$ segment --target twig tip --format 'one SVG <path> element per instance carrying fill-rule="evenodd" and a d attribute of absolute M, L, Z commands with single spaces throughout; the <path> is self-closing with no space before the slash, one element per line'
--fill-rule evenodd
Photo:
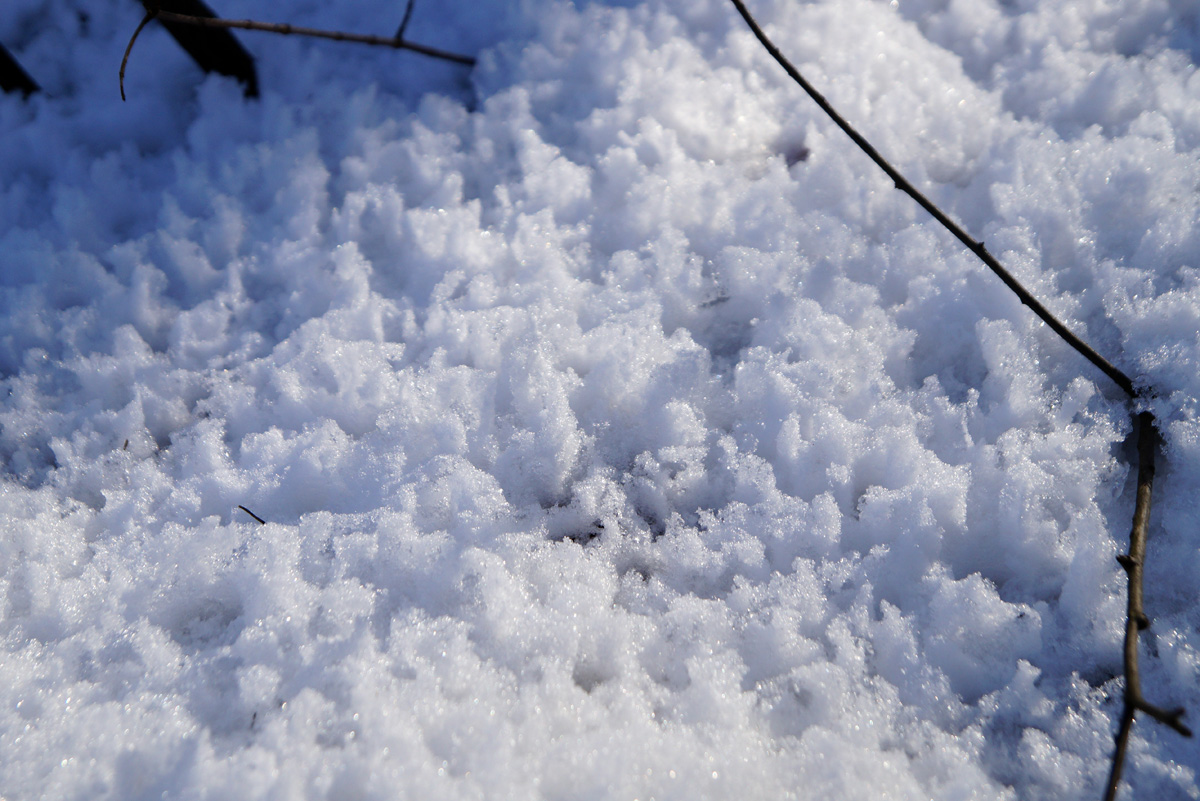
<path fill-rule="evenodd" d="M 260 517 L 243 505 L 239 505 L 237 508 L 246 513 L 261 525 L 266 525 L 266 521 Z"/>

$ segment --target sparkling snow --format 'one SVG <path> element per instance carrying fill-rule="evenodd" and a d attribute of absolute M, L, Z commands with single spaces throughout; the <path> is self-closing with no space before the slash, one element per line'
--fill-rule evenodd
<path fill-rule="evenodd" d="M 257 61 L 262 99 L 248 102 L 230 79 L 204 76 L 156 25 L 134 47 L 121 104 L 116 74 L 139 7 L 102 0 L 5 0 L 0 38 L 47 91 L 0 97 L 0 787 L 4 799 L 534 799 L 1096 799 L 1106 779 L 1120 701 L 1125 578 L 1114 558 L 1126 545 L 1133 500 L 1129 408 L 1116 388 L 1060 341 L 869 162 L 775 66 L 725 0 L 417 2 L 410 38 L 479 57 L 474 69 L 382 49 L 239 32 Z M 897 166 L 975 234 L 1065 321 L 1156 394 L 1164 440 L 1150 539 L 1142 681 L 1150 700 L 1200 713 L 1200 420 L 1200 13 L 1190 0 L 756 0 L 750 7 L 791 59 Z M 1123 798 L 1200 798 L 1196 743 L 1139 718 Z M 388 35 L 403 3 L 211 0 L 220 14 Z"/>

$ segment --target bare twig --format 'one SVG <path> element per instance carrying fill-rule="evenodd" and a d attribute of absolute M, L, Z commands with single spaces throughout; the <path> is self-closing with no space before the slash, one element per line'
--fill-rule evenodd
<path fill-rule="evenodd" d="M 1019 299 L 1074 349 L 1095 365 L 1131 397 L 1137 395 L 1131 379 L 1105 359 L 1058 320 L 989 253 L 982 242 L 975 240 L 928 199 L 876 151 L 874 147 L 835 110 L 829 103 L 800 73 L 768 38 L 740 0 L 731 0 L 758 40 L 787 73 L 854 142 L 869 157 L 891 178 L 896 187 L 910 196 L 971 251 L 1017 295 Z"/>
<path fill-rule="evenodd" d="M 145 26 L 158 15 L 158 10 L 147 10 L 147 12 L 131 37 L 123 56 L 119 72 L 119 85 L 121 98 L 123 102 L 126 100 L 123 84 L 126 66 L 133 46 L 139 35 Z"/>
<path fill-rule="evenodd" d="M 208 27 L 231 28 L 268 32 L 287 35 L 291 34 L 409 50 L 427 56 L 471 66 L 475 64 L 475 58 L 403 40 L 399 38 L 357 34 L 308 28 L 284 23 L 264 23 L 251 20 L 228 20 L 219 18 L 197 17 L 164 11 L 160 11 L 157 16 L 163 20 Z"/>
<path fill-rule="evenodd" d="M 1152 486 L 1155 473 L 1155 455 L 1158 437 L 1153 424 L 1154 418 L 1150 412 L 1143 412 L 1136 417 L 1137 430 L 1138 470 L 1135 507 L 1128 554 L 1119 556 L 1118 561 L 1128 574 L 1127 617 L 1124 644 L 1124 662 L 1125 684 L 1123 708 L 1109 780 L 1104 801 L 1113 801 L 1116 797 L 1135 715 L 1139 710 L 1167 725 L 1185 737 L 1192 737 L 1192 731 L 1180 721 L 1185 711 L 1181 708 L 1166 710 L 1149 703 L 1142 694 L 1139 667 L 1139 638 L 1141 630 L 1149 627 L 1150 622 L 1144 610 L 1143 593 L 1143 572 L 1148 534 Z"/>
<path fill-rule="evenodd" d="M 405 11 L 399 27 L 394 37 L 395 40 L 403 40 L 406 29 L 410 21 L 415 3 L 415 0 L 407 0 Z"/>
<path fill-rule="evenodd" d="M 255 520 L 261 525 L 266 525 L 266 521 L 258 516 L 253 512 L 243 505 L 239 505 L 237 508 L 241 510 L 247 514 Z"/>
<path fill-rule="evenodd" d="M 1115 798 L 1135 714 L 1140 710 L 1185 736 L 1191 737 L 1191 731 L 1182 723 L 1183 709 L 1164 709 L 1150 704 L 1142 695 L 1138 665 L 1139 632 L 1150 625 L 1143 604 L 1143 570 L 1146 548 L 1155 458 L 1158 442 L 1152 412 L 1135 413 L 1139 456 L 1138 485 L 1129 554 L 1118 559 L 1128 574 L 1128 610 L 1124 648 L 1125 693 L 1124 706 L 1105 799 L 1111 801 Z M 911 197 L 972 252 L 1017 295 L 1019 299 L 1075 350 L 1103 372 L 1132 399 L 1138 395 L 1131 379 L 1063 325 L 988 252 L 982 242 L 976 241 L 920 192 L 870 145 L 797 70 L 766 35 L 741 0 L 730 0 L 758 40 L 787 73 L 817 104 L 892 180 L 896 187 Z"/>

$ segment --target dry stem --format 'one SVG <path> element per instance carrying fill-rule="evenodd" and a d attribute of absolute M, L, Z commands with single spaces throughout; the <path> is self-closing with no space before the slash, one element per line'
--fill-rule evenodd
<path fill-rule="evenodd" d="M 1124 666 L 1125 680 L 1124 703 L 1109 780 L 1104 801 L 1113 801 L 1116 797 L 1135 714 L 1140 710 L 1185 736 L 1191 738 L 1192 732 L 1180 721 L 1185 711 L 1181 708 L 1166 710 L 1146 702 L 1141 690 L 1138 649 L 1140 632 L 1150 625 L 1143 603 L 1143 573 L 1148 535 L 1152 485 L 1155 473 L 1155 455 L 1158 443 L 1152 413 L 1147 411 L 1136 415 L 1135 422 L 1137 429 L 1138 469 L 1136 499 L 1128 554 L 1119 556 L 1118 560 L 1128 575 L 1127 617 L 1124 644 Z"/>
<path fill-rule="evenodd" d="M 397 40 L 402 40 L 407 27 L 410 21 L 415 3 L 415 0 L 407 0 L 405 11 L 401 22 L 394 37 Z"/>
<path fill-rule="evenodd" d="M 261 525 L 266 525 L 266 521 L 258 516 L 244 505 L 239 505 L 237 508 L 244 512 L 256 521 Z"/>
<path fill-rule="evenodd" d="M 466 65 L 475 65 L 475 58 L 407 41 L 399 37 L 385 37 L 315 29 L 281 23 L 264 23 L 251 20 L 227 20 L 219 18 L 199 17 L 164 11 L 159 11 L 157 16 L 163 20 L 208 27 L 231 28 L 260 31 L 287 35 L 291 34 L 409 50 L 424 55 Z"/>
<path fill-rule="evenodd" d="M 471 66 L 475 64 L 475 58 L 404 40 L 403 35 L 411 18 L 414 0 L 409 0 L 400 26 L 394 37 L 384 37 L 315 29 L 287 24 L 265 23 L 249 20 L 227 20 L 215 17 L 198 16 L 163 10 L 157 2 L 145 2 L 147 13 L 132 36 L 125 51 L 120 68 L 119 81 L 122 100 L 125 100 L 123 82 L 126 66 L 133 46 L 143 28 L 153 19 L 202 27 L 254 30 L 287 35 L 291 34 L 407 50 L 431 57 Z"/>
<path fill-rule="evenodd" d="M 159 12 L 151 10 L 147 12 L 131 37 L 123 56 L 119 72 L 119 81 L 120 95 L 123 103 L 126 99 L 123 86 L 124 77 L 127 64 L 133 45 L 143 29 Z"/>
<path fill-rule="evenodd" d="M 1124 649 L 1125 694 L 1121 724 L 1117 737 L 1106 801 L 1114 800 L 1124 762 L 1130 732 L 1136 712 L 1141 711 L 1190 738 L 1191 732 L 1181 721 L 1184 709 L 1165 710 L 1148 703 L 1142 694 L 1138 666 L 1138 640 L 1140 630 L 1150 625 L 1143 606 L 1143 569 L 1147 539 L 1155 456 L 1158 444 L 1153 415 L 1147 411 L 1136 415 L 1139 461 L 1137 498 L 1130 541 L 1130 553 L 1119 560 L 1129 575 L 1128 611 Z M 971 251 L 1018 296 L 1022 303 L 1026 305 L 1068 344 L 1104 373 L 1131 398 L 1137 398 L 1137 393 L 1131 379 L 1060 322 L 987 251 L 982 242 L 975 240 L 921 193 L 870 145 L 799 72 L 766 35 L 741 0 L 730 0 L 758 40 L 787 73 L 817 104 L 892 180 L 896 187 L 910 196 Z"/>
<path fill-rule="evenodd" d="M 910 196 L 971 251 L 1018 296 L 1021 302 L 1026 305 L 1067 343 L 1102 371 L 1132 398 L 1136 395 L 1132 380 L 1105 359 L 1058 320 L 989 253 L 982 242 L 975 240 L 910 183 L 906 178 L 876 151 L 874 147 L 834 109 L 830 103 L 810 84 L 768 38 L 740 0 L 731 0 L 758 40 L 787 73 L 850 138 L 869 157 L 891 178 L 897 188 Z"/>

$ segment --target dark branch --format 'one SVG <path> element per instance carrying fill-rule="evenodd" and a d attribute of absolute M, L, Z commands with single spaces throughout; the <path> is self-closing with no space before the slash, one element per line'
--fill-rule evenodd
<path fill-rule="evenodd" d="M 415 0 L 407 0 L 405 11 L 400 25 L 394 37 L 395 40 L 403 40 L 406 29 L 410 21 L 415 3 Z"/>
<path fill-rule="evenodd" d="M 1142 630 L 1149 627 L 1149 619 L 1144 611 L 1143 573 L 1148 535 L 1152 488 L 1155 471 L 1155 455 L 1159 443 L 1153 416 L 1149 411 L 1136 415 L 1138 460 L 1137 487 L 1129 553 L 1117 557 L 1128 576 L 1127 618 L 1123 652 L 1125 681 L 1124 702 L 1109 779 L 1105 794 L 1105 801 L 1115 801 L 1135 715 L 1140 710 L 1186 737 L 1192 737 L 1190 729 L 1182 723 L 1183 709 L 1166 710 L 1148 703 L 1142 694 L 1139 665 L 1139 637 Z"/>
<path fill-rule="evenodd" d="M 157 11 L 152 10 L 147 12 L 131 37 L 123 56 L 119 72 L 119 85 L 121 98 L 123 102 L 126 100 L 123 85 L 124 76 L 128 60 L 133 46 L 144 27 L 156 16 Z"/>
<path fill-rule="evenodd" d="M 1191 731 L 1182 723 L 1183 709 L 1166 710 L 1148 703 L 1142 695 L 1138 662 L 1138 642 L 1140 631 L 1150 626 L 1143 604 L 1143 573 L 1158 436 L 1155 431 L 1153 414 L 1147 411 L 1136 415 L 1139 460 L 1137 493 L 1129 554 L 1118 558 L 1128 575 L 1128 610 L 1124 648 L 1125 693 L 1123 709 L 1105 801 L 1114 801 L 1135 715 L 1140 710 L 1185 736 L 1191 737 Z M 912 185 L 859 134 L 798 71 L 768 38 L 741 0 L 730 0 L 758 40 L 787 73 L 817 104 L 892 180 L 896 187 L 910 196 L 982 261 L 1041 319 L 1065 341 L 1104 373 L 1132 398 L 1137 396 L 1132 380 L 1064 326 L 989 253 L 981 242 L 975 240 Z"/>
<path fill-rule="evenodd" d="M 471 66 L 475 64 L 474 58 L 407 41 L 392 37 L 384 37 L 314 29 L 282 23 L 263 23 L 250 20 L 228 20 L 217 18 L 197 17 L 164 11 L 160 11 L 158 15 L 162 20 L 209 27 L 232 28 L 269 32 L 286 35 L 290 34 L 395 48 L 407 50 L 431 57 Z"/>
<path fill-rule="evenodd" d="M 887 161 L 883 158 L 867 140 L 853 128 L 799 72 L 765 34 L 740 0 L 731 0 L 758 40 L 787 73 L 852 140 L 869 157 L 891 178 L 896 187 L 911 197 L 970 250 L 1019 297 L 1022 303 L 1026 305 L 1066 342 L 1098 368 L 1131 397 L 1136 397 L 1136 392 L 1131 379 L 1105 359 L 1058 320 L 987 251 L 982 242 L 976 241 L 919 191 Z"/>
<path fill-rule="evenodd" d="M 239 505 L 237 508 L 246 513 L 255 520 L 261 525 L 266 525 L 266 521 L 258 516 L 253 512 L 243 505 Z"/>

